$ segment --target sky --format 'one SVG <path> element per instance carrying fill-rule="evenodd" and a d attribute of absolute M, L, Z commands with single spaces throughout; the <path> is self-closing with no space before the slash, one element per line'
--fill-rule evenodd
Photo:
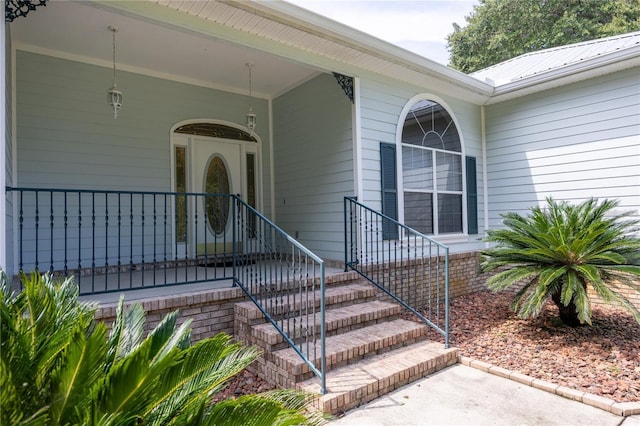
<path fill-rule="evenodd" d="M 465 16 L 470 15 L 474 6 L 479 4 L 479 0 L 415 0 L 411 1 L 397 0 L 285 0 L 299 6 L 419 54 L 442 64 L 448 64 L 449 54 L 446 48 L 446 36 L 453 32 L 453 22 L 461 26 L 466 26 Z"/>

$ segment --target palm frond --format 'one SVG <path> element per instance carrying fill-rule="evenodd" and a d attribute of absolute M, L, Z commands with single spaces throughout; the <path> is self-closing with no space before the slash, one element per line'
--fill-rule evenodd
<path fill-rule="evenodd" d="M 183 361 L 169 369 L 163 376 L 161 384 L 157 390 L 156 404 L 144 415 L 154 419 L 170 418 L 195 408 L 200 404 L 203 398 L 210 398 L 213 394 L 221 389 L 228 380 L 248 366 L 260 354 L 256 347 L 244 347 L 239 344 L 230 344 L 230 336 L 220 333 L 213 337 L 199 342 L 186 350 Z"/>
<path fill-rule="evenodd" d="M 143 344 L 134 351 L 113 364 L 104 381 L 98 400 L 97 417 L 101 417 L 110 413 L 122 413 L 125 419 L 131 419 L 145 411 L 147 406 L 154 401 L 154 389 L 160 385 L 160 378 L 164 366 L 156 364 L 150 366 L 149 359 L 149 345 Z M 164 362 L 168 361 L 170 357 L 165 357 Z"/>
<path fill-rule="evenodd" d="M 206 424 L 210 425 L 225 426 L 235 426 L 239 424 L 246 426 L 279 425 L 301 425 L 306 424 L 306 419 L 299 411 L 286 408 L 280 401 L 258 395 L 245 395 L 236 399 L 227 399 L 213 406 L 211 410 L 208 414 Z"/>
<path fill-rule="evenodd" d="M 152 362 L 156 362 L 165 356 L 170 352 L 177 348 L 187 348 L 191 335 L 191 331 L 190 326 L 193 319 L 187 319 L 176 331 L 176 323 L 178 312 L 177 310 L 166 315 L 163 319 L 149 335 L 148 337 L 151 341 L 150 355 L 152 358 Z"/>
<path fill-rule="evenodd" d="M 573 298 L 573 302 L 576 307 L 578 318 L 580 324 L 592 324 L 591 317 L 592 316 L 591 303 L 590 299 L 584 286 L 579 285 L 574 293 Z"/>
<path fill-rule="evenodd" d="M 53 397 L 50 409 L 51 420 L 55 424 L 62 423 L 62 418 L 67 420 L 75 418 L 75 414 L 83 412 L 90 408 L 92 395 L 88 391 L 103 377 L 104 361 L 107 347 L 106 340 L 106 327 L 100 323 L 87 338 L 81 332 L 72 337 L 72 342 L 66 350 L 63 364 L 52 372 Z"/>
<path fill-rule="evenodd" d="M 531 266 L 517 266 L 513 268 L 499 272 L 489 278 L 486 283 L 486 286 L 493 291 L 501 291 L 521 282 L 521 281 L 529 279 L 533 277 L 538 277 L 541 271 L 539 267 Z"/>

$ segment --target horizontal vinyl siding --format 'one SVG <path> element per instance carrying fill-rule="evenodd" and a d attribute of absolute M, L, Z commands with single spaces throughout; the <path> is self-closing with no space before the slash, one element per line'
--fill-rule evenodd
<path fill-rule="evenodd" d="M 490 226 L 495 227 L 501 224 L 500 214 L 510 211 L 526 214 L 531 206 L 544 204 L 546 197 L 578 202 L 591 197 L 619 199 L 622 210 L 632 210 L 640 217 L 640 89 L 638 68 L 567 86 L 487 108 L 487 125 L 490 208 Z"/>
<path fill-rule="evenodd" d="M 343 259 L 343 198 L 354 194 L 353 170 L 352 105 L 332 75 L 321 75 L 273 101 L 274 121 L 275 194 L 277 224 L 290 234 L 296 236 L 307 247 L 323 258 L 330 259 Z"/>
<path fill-rule="evenodd" d="M 112 84 L 111 70 L 86 64 L 25 52 L 17 51 L 18 184 L 22 186 L 72 188 L 170 191 L 170 129 L 178 122 L 189 119 L 208 118 L 240 123 L 244 120 L 248 101 L 246 97 L 210 89 L 124 72 L 117 72 L 118 87 L 123 93 L 123 106 L 116 120 L 106 100 L 106 91 Z M 260 118 L 256 132 L 267 140 L 268 113 L 266 101 L 254 99 L 254 109 Z M 262 181 L 264 193 L 270 187 L 268 167 L 264 166 Z M 269 165 L 269 150 L 265 141 L 261 153 L 264 165 Z"/>
<path fill-rule="evenodd" d="M 387 81 L 363 80 L 361 84 L 362 158 L 362 172 L 364 203 L 375 210 L 381 211 L 380 142 L 395 144 L 398 123 L 402 110 L 411 98 L 420 93 L 428 93 L 436 96 L 444 101 L 457 121 L 463 142 L 465 155 L 476 157 L 477 165 L 478 222 L 480 235 L 484 232 L 484 212 L 483 205 L 484 199 L 483 188 L 480 107 L 469 103 L 426 88 L 419 89 L 397 84 Z"/>
<path fill-rule="evenodd" d="M 170 180 L 171 172 L 170 131 L 173 126 L 185 120 L 198 119 L 214 119 L 243 124 L 249 103 L 248 97 L 132 73 L 117 72 L 118 87 L 123 93 L 123 105 L 116 120 L 106 98 L 106 92 L 112 85 L 112 70 L 91 65 L 17 50 L 16 54 L 17 114 L 17 168 L 14 172 L 14 186 L 35 188 L 150 191 L 171 191 Z M 261 146 L 262 168 L 261 194 L 264 200 L 264 211 L 270 212 L 270 166 L 268 104 L 262 99 L 253 99 L 253 107 L 258 117 L 256 132 L 264 141 Z M 24 252 L 27 256 L 35 245 L 35 239 L 25 242 Z M 77 257 L 85 257 L 87 244 L 82 243 L 83 251 Z M 114 225 L 116 218 L 112 211 L 109 224 Z M 60 240 L 54 235 L 54 245 L 62 246 Z M 145 245 L 151 244 L 152 237 L 145 237 Z"/>

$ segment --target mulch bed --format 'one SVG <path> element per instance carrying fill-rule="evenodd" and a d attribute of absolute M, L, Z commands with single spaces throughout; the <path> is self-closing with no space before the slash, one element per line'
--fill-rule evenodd
<path fill-rule="evenodd" d="M 460 349 L 460 354 L 552 383 L 612 399 L 618 402 L 640 402 L 640 325 L 625 310 L 609 306 L 593 305 L 592 326 L 570 327 L 562 325 L 558 318 L 557 308 L 550 301 L 537 319 L 521 320 L 508 308 L 513 294 L 484 291 L 452 299 L 450 311 L 450 345 Z M 436 334 L 433 339 L 442 341 L 441 336 Z"/>
<path fill-rule="evenodd" d="M 214 396 L 213 401 L 216 402 L 229 398 L 234 398 L 243 395 L 260 393 L 265 391 L 274 389 L 275 387 L 247 370 L 243 370 L 242 372 L 233 377 L 223 391 L 219 392 Z"/>

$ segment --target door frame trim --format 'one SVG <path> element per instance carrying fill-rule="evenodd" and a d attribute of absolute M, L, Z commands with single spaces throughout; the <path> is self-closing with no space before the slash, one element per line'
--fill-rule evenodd
<path fill-rule="evenodd" d="M 239 129 L 246 132 L 247 130 L 245 126 L 235 123 L 222 120 L 208 118 L 210 119 L 190 119 L 181 121 L 173 125 L 170 130 L 169 138 L 170 176 L 169 191 L 174 193 L 176 184 L 175 167 L 175 146 L 184 146 L 187 150 L 185 157 L 187 162 L 186 166 L 187 182 L 187 192 L 194 192 L 192 187 L 193 173 L 192 154 L 194 137 L 204 137 L 214 139 L 218 139 L 220 142 L 236 144 L 240 146 L 241 173 L 245 172 L 246 165 L 242 165 L 246 160 L 247 153 L 253 153 L 256 157 L 256 208 L 259 212 L 263 210 L 264 200 L 262 151 L 263 145 L 261 138 L 256 134 L 252 133 L 256 140 L 255 142 L 234 139 L 220 138 L 215 138 L 184 133 L 176 133 L 175 130 L 185 125 L 196 123 L 219 124 Z M 187 242 L 184 255 L 191 257 L 196 253 L 196 247 L 190 247 Z M 174 242 L 176 237 L 175 221 L 172 216 L 171 225 L 171 237 Z M 242 184 L 242 191 L 246 193 L 246 176 L 241 176 Z M 175 250 L 176 244 L 172 244 L 172 250 Z M 255 146 L 255 149 L 246 149 L 251 146 Z M 187 241 L 194 236 L 189 235 Z M 176 257 L 179 253 L 173 253 Z M 172 206 L 172 213 L 175 208 Z"/>

